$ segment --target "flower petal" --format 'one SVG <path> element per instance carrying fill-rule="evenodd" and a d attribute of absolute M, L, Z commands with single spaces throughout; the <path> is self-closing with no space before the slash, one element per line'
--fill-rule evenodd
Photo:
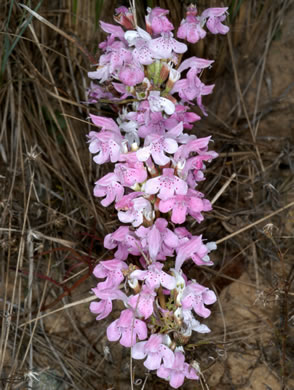
<path fill-rule="evenodd" d="M 173 209 L 171 218 L 173 223 L 180 224 L 184 223 L 186 219 L 187 210 L 187 206 L 184 204 L 179 204 L 179 202 L 177 202 L 177 203 Z"/>
<path fill-rule="evenodd" d="M 161 243 L 161 235 L 159 231 L 156 227 L 155 224 L 151 229 L 148 235 L 149 253 L 152 260 L 156 260 L 157 255 L 159 251 Z"/>
<path fill-rule="evenodd" d="M 150 179 L 146 182 L 145 187 L 145 192 L 148 194 L 154 194 L 158 192 L 160 187 L 160 182 L 158 177 L 156 177 L 151 179 Z"/>
<path fill-rule="evenodd" d="M 160 212 L 165 213 L 169 212 L 174 206 L 175 202 L 175 198 L 174 197 L 166 200 L 160 200 L 159 207 Z"/>
<path fill-rule="evenodd" d="M 138 342 L 132 347 L 131 354 L 133 359 L 142 359 L 146 357 L 146 354 L 144 350 L 146 342 Z"/>
<path fill-rule="evenodd" d="M 176 141 L 174 139 L 170 138 L 166 138 L 164 141 L 164 149 L 167 153 L 172 154 L 173 154 L 177 151 L 178 147 L 178 145 Z"/>
<path fill-rule="evenodd" d="M 135 324 L 134 326 L 137 333 L 139 339 L 142 340 L 146 339 L 147 337 L 147 327 L 145 322 L 138 319 L 135 319 Z"/>
<path fill-rule="evenodd" d="M 145 362 L 144 361 L 144 365 L 147 369 L 152 370 L 158 369 L 160 366 L 161 361 L 161 357 L 159 353 L 150 353 L 147 358 Z"/>
<path fill-rule="evenodd" d="M 140 161 L 147 161 L 150 156 L 151 150 L 150 152 L 151 147 L 149 146 L 141 148 L 136 152 L 137 159 Z"/>
<path fill-rule="evenodd" d="M 112 310 L 112 303 L 110 299 L 108 300 L 102 300 L 99 302 L 91 302 L 90 306 L 90 310 L 92 313 L 99 314 L 96 318 L 96 320 L 100 320 L 105 318 L 109 315 Z"/>
<path fill-rule="evenodd" d="M 107 328 L 107 337 L 109 341 L 118 341 L 121 336 L 121 332 L 120 328 L 117 323 L 118 323 L 119 320 L 116 320 L 110 324 Z"/>
<path fill-rule="evenodd" d="M 170 386 L 171 386 L 176 389 L 180 387 L 184 382 L 185 377 L 184 373 L 183 373 L 179 371 L 171 371 L 171 375 L 170 382 L 169 381 Z"/>

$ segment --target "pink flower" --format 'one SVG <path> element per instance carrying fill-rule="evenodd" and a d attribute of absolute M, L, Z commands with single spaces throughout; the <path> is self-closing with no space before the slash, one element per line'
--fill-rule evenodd
<path fill-rule="evenodd" d="M 102 87 L 98 85 L 93 82 L 92 81 L 90 87 L 87 91 L 87 103 L 91 104 L 93 103 L 97 103 L 98 100 L 102 98 L 110 99 L 114 97 L 113 96 L 110 92 L 105 91 Z"/>
<path fill-rule="evenodd" d="M 149 94 L 148 99 L 151 111 L 154 112 L 158 112 L 163 111 L 167 114 L 169 115 L 173 114 L 175 110 L 175 106 L 173 102 L 172 102 L 168 99 L 160 96 L 160 91 L 151 91 Z"/>
<path fill-rule="evenodd" d="M 189 157 L 190 153 L 197 153 L 199 154 L 207 151 L 208 144 L 211 138 L 210 135 L 209 137 L 201 138 L 194 139 L 190 141 L 185 145 L 180 146 L 175 154 L 175 160 L 177 161 L 181 160 L 185 160 Z"/>
<path fill-rule="evenodd" d="M 190 68 L 196 69 L 197 74 L 201 72 L 204 69 L 211 66 L 214 61 L 212 60 L 208 60 L 200 58 L 194 56 L 187 59 L 182 62 L 178 69 L 179 72 L 182 72 L 187 69 Z"/>
<path fill-rule="evenodd" d="M 190 238 L 177 249 L 177 255 L 176 259 L 175 268 L 178 272 L 185 260 L 191 258 L 196 265 L 204 265 L 208 266 L 214 264 L 210 260 L 209 256 L 207 255 L 209 251 L 207 247 L 203 244 L 202 240 L 202 236 L 193 236 Z"/>
<path fill-rule="evenodd" d="M 109 298 L 108 300 L 102 300 L 98 302 L 91 302 L 89 309 L 94 314 L 98 314 L 96 318 L 97 321 L 105 318 L 111 313 L 112 309 L 112 302 Z"/>
<path fill-rule="evenodd" d="M 194 171 L 190 171 L 186 179 L 187 183 L 190 188 L 195 188 L 198 182 L 205 180 L 205 178 L 204 173 L 200 170 L 195 169 Z"/>
<path fill-rule="evenodd" d="M 149 48 L 148 41 L 147 41 L 143 39 L 138 39 L 135 44 L 135 48 L 133 52 L 133 55 L 140 64 L 144 65 L 148 65 L 153 63 L 153 58 L 151 50 Z"/>
<path fill-rule="evenodd" d="M 158 289 L 160 285 L 169 290 L 173 290 L 176 286 L 176 282 L 174 277 L 161 270 L 163 269 L 163 264 L 157 262 L 150 265 L 147 270 L 143 271 L 141 270 L 137 270 L 133 271 L 130 275 L 130 279 L 143 280 L 148 287 L 153 290 Z"/>
<path fill-rule="evenodd" d="M 129 86 L 134 86 L 138 84 L 142 83 L 143 80 L 145 76 L 142 67 L 139 63 L 135 65 L 134 61 L 129 63 L 125 64 L 121 69 L 118 76 L 120 81 L 126 85 Z"/>
<path fill-rule="evenodd" d="M 131 29 L 134 28 L 134 19 L 133 14 L 127 7 L 123 6 L 122 6 L 115 9 L 116 15 L 114 16 L 114 20 L 118 23 L 120 24 L 127 29 Z"/>
<path fill-rule="evenodd" d="M 117 299 L 121 300 L 125 302 L 126 302 L 127 298 L 127 296 L 121 291 L 115 288 L 111 288 L 103 290 L 101 290 L 98 288 L 93 288 L 92 290 L 99 299 L 100 297 L 101 301 L 99 302 L 91 302 L 90 307 L 90 311 L 93 313 L 98 314 L 97 318 L 96 316 L 96 320 L 100 320 L 108 316 L 112 310 L 112 300 Z"/>
<path fill-rule="evenodd" d="M 144 124 L 139 127 L 138 134 L 141 138 L 144 138 L 151 134 L 163 135 L 165 132 L 166 126 L 166 122 L 167 120 L 163 117 L 162 112 L 151 112 L 149 116 L 146 117 L 146 121 L 144 121 Z"/>
<path fill-rule="evenodd" d="M 176 389 L 183 385 L 185 377 L 191 379 L 199 379 L 194 368 L 190 367 L 186 362 L 185 364 L 185 358 L 182 352 L 176 351 L 174 354 L 174 362 L 171 368 L 168 368 L 163 365 L 157 370 L 157 376 L 161 378 L 165 379 L 169 381 L 170 386 Z"/>
<path fill-rule="evenodd" d="M 173 223 L 181 224 L 185 222 L 186 216 L 188 214 L 195 216 L 199 223 L 203 218 L 200 212 L 211 210 L 211 206 L 209 201 L 204 202 L 198 195 L 198 192 L 193 190 L 189 189 L 186 195 L 176 195 L 169 199 L 165 200 L 161 200 L 159 204 L 159 210 L 164 213 L 168 212 L 172 210 L 172 214 L 171 219 Z"/>
<path fill-rule="evenodd" d="M 108 35 L 106 38 L 106 40 L 99 43 L 98 47 L 104 51 L 106 51 L 110 49 L 114 46 L 115 46 L 117 42 L 114 36 L 112 35 Z M 99 59 L 99 64 L 101 65 L 103 64 L 100 64 L 100 60 Z M 101 59 L 102 55 L 100 58 Z M 89 74 L 88 75 L 90 78 Z"/>
<path fill-rule="evenodd" d="M 129 152 L 127 153 L 121 154 L 120 159 L 120 161 L 125 162 L 126 162 L 131 165 L 136 165 L 134 164 L 139 163 L 139 160 L 137 159 L 136 152 Z"/>
<path fill-rule="evenodd" d="M 124 37 L 124 30 L 119 26 L 114 25 L 106 23 L 102 21 L 100 21 L 100 25 L 103 31 L 104 31 L 110 34 L 114 37 L 116 37 L 120 39 L 123 39 Z"/>
<path fill-rule="evenodd" d="M 217 153 L 213 151 L 199 151 L 199 155 L 188 159 L 185 164 L 183 168 L 181 169 L 181 173 L 178 175 L 182 178 L 186 178 L 189 171 L 194 169 L 194 170 L 198 171 L 206 169 L 205 168 L 205 166 L 203 162 L 206 161 L 211 162 L 214 158 L 219 157 Z M 195 171 L 194 174 L 196 173 Z"/>
<path fill-rule="evenodd" d="M 166 119 L 166 126 L 169 130 L 170 129 L 176 126 L 181 122 L 183 123 L 183 127 L 187 129 L 192 129 L 193 125 L 191 123 L 196 122 L 194 121 L 198 121 L 202 118 L 200 116 L 193 112 L 187 112 L 188 109 L 189 108 L 177 103 L 175 111 L 170 117 Z"/>
<path fill-rule="evenodd" d="M 145 192 L 148 194 L 155 194 L 159 191 L 158 197 L 161 199 L 166 200 L 170 198 L 175 194 L 184 195 L 187 193 L 188 188 L 187 183 L 178 177 L 174 175 L 174 169 L 170 168 L 163 168 L 163 175 L 150 179 L 146 182 L 145 187 Z"/>
<path fill-rule="evenodd" d="M 136 235 L 141 239 L 141 244 L 144 249 L 149 253 L 151 259 L 153 260 L 165 258 L 165 256 L 171 256 L 174 252 L 174 248 L 178 247 L 178 239 L 175 233 L 174 233 L 169 229 L 167 228 L 168 222 L 162 218 L 158 218 L 152 227 L 146 228 L 142 226 L 136 231 Z"/>
<path fill-rule="evenodd" d="M 104 241 L 104 247 L 108 249 L 113 249 L 117 247 L 117 251 L 115 253 L 115 258 L 122 260 L 127 260 L 129 253 L 137 256 L 141 254 L 141 245 L 139 240 L 135 237 L 134 233 L 130 230 L 128 226 L 120 226 L 116 231 L 105 236 Z"/>
<path fill-rule="evenodd" d="M 132 53 L 124 47 L 120 47 L 116 49 L 112 49 L 110 53 L 109 64 L 109 72 L 112 74 L 116 75 L 117 72 L 125 65 L 129 64 L 132 60 Z"/>
<path fill-rule="evenodd" d="M 197 98 L 197 103 L 199 107 L 202 111 L 204 115 L 208 116 L 207 115 L 202 104 L 202 96 L 207 95 L 211 93 L 215 85 L 204 85 L 201 81 L 197 76 L 197 68 L 191 68 L 187 74 L 187 78 L 177 81 L 171 91 L 171 95 L 172 94 L 177 92 L 182 99 L 189 102 Z"/>
<path fill-rule="evenodd" d="M 178 227 L 177 229 L 176 227 L 174 231 L 177 236 L 178 236 L 180 244 L 184 243 L 188 241 L 188 239 L 192 237 L 192 234 L 184 227 Z"/>
<path fill-rule="evenodd" d="M 146 319 L 150 317 L 153 313 L 153 305 L 156 295 L 157 295 L 155 291 L 147 286 L 148 285 L 143 285 L 141 291 L 136 295 L 131 295 L 128 300 L 128 305 L 133 308 L 137 312 L 139 316 L 144 318 Z"/>
<path fill-rule="evenodd" d="M 114 173 L 109 173 L 103 177 L 96 182 L 95 183 L 94 192 L 94 196 L 99 197 L 106 196 L 101 202 L 101 204 L 105 207 L 109 206 L 114 200 L 117 202 L 122 198 L 124 193 L 124 189 L 122 185 L 118 182 L 118 178 L 116 174 Z"/>
<path fill-rule="evenodd" d="M 216 152 L 206 150 L 209 149 L 205 145 L 208 139 L 209 138 L 204 138 L 200 139 L 196 139 L 189 141 L 185 146 L 180 146 L 174 156 L 174 158 L 177 163 L 177 172 L 178 176 L 185 180 L 193 190 L 198 181 L 206 180 L 205 179 L 203 171 L 207 168 L 203 162 L 207 161 L 209 162 L 218 156 Z M 190 152 L 196 152 L 199 154 L 193 157 L 188 158 Z"/>
<path fill-rule="evenodd" d="M 103 117 L 90 114 L 90 117 L 94 125 L 103 129 L 101 130 L 110 130 L 118 135 L 120 135 L 120 131 L 118 126 L 115 121 L 111 118 Z"/>
<path fill-rule="evenodd" d="M 163 336 L 159 334 L 152 334 L 148 341 L 139 342 L 135 344 L 132 348 L 132 359 L 144 359 L 147 355 L 147 358 L 144 363 L 144 365 L 147 369 L 152 370 L 158 369 L 163 361 L 163 366 L 167 368 L 172 368 L 174 361 L 174 353 L 167 346 L 163 344 Z"/>
<path fill-rule="evenodd" d="M 151 50 L 149 48 L 149 42 L 152 39 L 150 35 L 145 31 L 139 27 L 138 26 L 136 32 L 135 30 L 127 31 L 125 34 L 125 38 L 128 42 L 130 47 L 131 46 L 135 45 L 135 49 L 133 51 L 133 59 L 143 65 L 148 65 L 153 63 L 153 58 Z"/>
<path fill-rule="evenodd" d="M 148 14 L 145 18 L 146 22 L 146 28 L 149 33 L 158 34 L 159 34 L 163 32 L 168 32 L 174 29 L 174 27 L 170 21 L 169 21 L 165 15 L 169 15 L 169 11 L 158 7 L 156 7 L 152 9 L 151 8 L 147 8 Z"/>
<path fill-rule="evenodd" d="M 178 143 L 185 144 L 191 140 L 195 139 L 197 137 L 194 135 L 190 135 L 186 133 L 183 134 L 183 123 L 181 120 L 176 126 L 171 129 L 169 129 L 165 136 L 168 137 L 174 138 L 177 142 Z"/>
<path fill-rule="evenodd" d="M 87 73 L 90 78 L 91 78 L 100 80 L 100 84 L 107 80 L 111 77 L 117 78 L 117 74 L 122 68 L 124 66 L 132 62 L 132 53 L 125 46 L 123 42 L 114 41 L 108 49 L 107 54 L 102 55 L 99 60 L 99 66 L 96 71 Z"/>
<path fill-rule="evenodd" d="M 228 7 L 220 8 L 209 8 L 204 11 L 200 17 L 195 15 L 197 14 L 196 6 L 193 10 L 190 6 L 187 11 L 186 18 L 181 21 L 181 24 L 177 32 L 177 37 L 182 39 L 186 39 L 189 43 L 195 43 L 206 36 L 206 32 L 203 28 L 205 22 L 208 29 L 214 34 L 219 34 L 217 33 L 225 34 L 229 31 L 229 27 L 225 26 L 221 22 L 225 20 Z"/>
<path fill-rule="evenodd" d="M 112 162 L 118 162 L 121 152 L 120 150 L 121 148 L 122 137 L 118 135 L 113 132 L 103 130 L 99 132 L 91 131 L 88 136 L 90 145 L 89 146 L 89 151 L 94 154 L 98 153 L 93 159 L 95 163 L 100 164 L 111 161 Z"/>
<path fill-rule="evenodd" d="M 215 293 L 207 288 L 195 282 L 188 282 L 187 286 L 183 292 L 181 302 L 183 310 L 189 310 L 194 309 L 195 313 L 202 317 L 207 318 L 212 312 L 204 306 L 205 304 L 209 305 L 215 303 L 217 299 Z"/>
<path fill-rule="evenodd" d="M 206 32 L 203 28 L 202 24 L 198 17 L 197 17 L 193 15 L 187 15 L 186 18 L 181 21 L 181 24 L 177 32 L 177 37 L 182 39 L 186 39 L 187 41 L 191 43 L 195 43 L 202 39 L 206 36 Z"/>
<path fill-rule="evenodd" d="M 135 185 L 135 184 L 144 182 L 147 178 L 147 173 L 143 163 L 139 162 L 137 162 L 133 164 L 128 163 L 122 164 L 119 163 L 115 165 L 114 173 L 117 177 L 122 185 L 126 187 L 130 187 L 130 188 Z"/>
<path fill-rule="evenodd" d="M 142 195 L 144 195 L 144 192 L 132 192 L 128 194 L 123 196 L 123 197 L 116 205 L 118 210 L 127 210 L 132 207 L 133 207 L 133 201 L 134 199 L 139 197 Z"/>
<path fill-rule="evenodd" d="M 136 318 L 135 317 L 133 311 L 129 309 L 122 311 L 119 319 L 116 320 L 109 325 L 107 329 L 107 337 L 109 341 L 118 341 L 120 338 L 120 344 L 126 347 L 130 347 L 136 344 L 137 336 L 141 340 L 147 339 L 147 327 L 145 322 Z"/>
<path fill-rule="evenodd" d="M 118 287 L 120 283 L 124 280 L 124 276 L 122 270 L 128 269 L 128 266 L 122 261 L 118 259 L 114 258 L 115 259 L 105 261 L 101 261 L 94 269 L 93 273 L 96 278 L 105 278 L 107 279 L 103 282 L 98 283 L 97 288 L 100 290 L 113 288 Z"/>
<path fill-rule="evenodd" d="M 184 43 L 179 42 L 173 38 L 173 34 L 171 32 L 161 33 L 161 37 L 154 39 L 149 42 L 149 48 L 151 51 L 155 59 L 167 59 L 172 57 L 173 53 L 177 53 L 181 54 L 187 51 L 187 47 Z"/>
<path fill-rule="evenodd" d="M 224 34 L 228 33 L 229 29 L 229 27 L 222 24 L 221 22 L 222 22 L 226 19 L 226 15 L 228 8 L 229 7 L 225 7 L 221 8 L 209 8 L 204 11 L 200 17 L 204 19 L 208 18 L 206 25 L 210 32 L 214 34 Z"/>
<path fill-rule="evenodd" d="M 137 193 L 133 193 L 123 197 L 115 206 L 117 210 L 125 209 L 128 210 L 124 212 L 122 211 L 118 211 L 118 217 L 121 222 L 126 223 L 132 223 L 133 227 L 137 227 L 143 223 L 143 218 L 144 218 L 150 221 L 154 218 L 154 213 L 151 206 L 150 202 L 146 199 L 142 197 L 138 197 Z"/>
<path fill-rule="evenodd" d="M 191 3 L 187 8 L 186 15 L 191 15 L 196 16 L 198 12 L 196 5 Z"/>
<path fill-rule="evenodd" d="M 121 100 L 125 99 L 129 96 L 134 96 L 132 92 L 127 86 L 121 83 L 112 82 L 112 85 L 119 94 L 120 92 L 121 96 L 118 98 L 113 96 L 109 97 L 114 100 Z"/>
<path fill-rule="evenodd" d="M 170 162 L 170 158 L 164 154 L 166 153 L 173 154 L 178 150 L 178 144 L 174 139 L 162 136 L 155 134 L 150 134 L 145 138 L 144 147 L 139 149 L 137 152 L 137 156 L 138 160 L 143 161 L 147 161 L 150 156 L 151 155 L 155 163 L 160 166 L 164 166 Z"/>
<path fill-rule="evenodd" d="M 98 132 L 92 131 L 89 134 L 89 148 L 90 152 L 94 154 L 99 153 L 94 157 L 94 161 L 98 164 L 102 164 L 109 161 L 114 162 L 118 161 L 120 154 L 121 144 L 123 139 L 118 126 L 113 119 L 94 115 L 90 115 L 92 122 L 97 126 L 102 128 L 102 131 Z"/>

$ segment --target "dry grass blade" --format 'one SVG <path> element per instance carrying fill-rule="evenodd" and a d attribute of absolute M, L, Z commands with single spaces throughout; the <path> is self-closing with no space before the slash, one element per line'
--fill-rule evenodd
<path fill-rule="evenodd" d="M 257 145 L 256 144 L 256 138 L 249 117 L 245 102 L 241 91 L 238 74 L 234 56 L 232 43 L 231 40 L 230 34 L 228 34 L 228 44 L 232 61 L 234 73 L 235 82 L 237 91 L 239 95 L 247 122 L 249 127 L 252 139 L 258 158 L 262 171 L 264 171 L 264 165 L 262 161 L 259 149 Z"/>
<path fill-rule="evenodd" d="M 78 305 L 90 302 L 97 299 L 97 297 L 95 296 L 90 296 L 92 297 L 85 298 L 81 300 L 64 305 L 64 306 L 53 311 L 37 317 L 34 319 L 28 321 L 18 326 L 21 327 L 22 327 L 44 318 L 48 316 L 52 315 L 56 313 Z"/>
<path fill-rule="evenodd" d="M 236 231 L 231 234 L 216 241 L 217 244 L 219 244 L 227 240 L 232 238 L 241 233 L 245 232 L 245 231 L 250 229 L 259 224 L 266 221 L 266 220 L 271 218 L 276 215 L 279 214 L 288 209 L 294 207 L 294 201 L 276 211 L 271 213 L 268 215 L 252 223 Z"/>
<path fill-rule="evenodd" d="M 5 35 L 4 39 L 4 43 L 5 49 L 4 54 L 1 65 L 1 76 L 3 75 L 7 64 L 8 59 L 11 54 L 15 48 L 22 36 L 25 31 L 32 20 L 32 16 L 30 16 L 20 27 L 18 34 L 16 34 L 15 38 L 11 45 L 9 47 L 8 35 Z M 6 30 L 10 22 L 12 11 L 14 4 L 14 0 L 10 2 L 10 5 L 8 17 L 6 23 Z M 38 10 L 42 4 L 43 0 L 40 0 L 36 7 L 34 12 Z"/>
<path fill-rule="evenodd" d="M 19 4 L 20 6 L 26 10 L 33 16 L 59 34 L 71 42 L 81 50 L 89 60 L 92 64 L 96 64 L 97 62 L 95 58 L 74 38 L 69 35 L 50 22 L 33 10 L 24 4 Z"/>

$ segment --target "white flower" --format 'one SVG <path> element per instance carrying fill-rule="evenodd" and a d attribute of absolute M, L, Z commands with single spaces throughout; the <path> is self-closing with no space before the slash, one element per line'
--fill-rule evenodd
<path fill-rule="evenodd" d="M 176 271 L 175 269 L 171 269 L 172 276 L 173 275 L 176 279 L 176 288 L 175 288 L 178 294 L 177 295 L 176 303 L 179 305 L 181 305 L 181 300 L 183 292 L 184 291 L 186 287 L 186 283 L 184 278 L 182 276 L 182 270 Z"/>
<path fill-rule="evenodd" d="M 164 111 L 166 114 L 171 115 L 175 112 L 175 104 L 168 99 L 160 96 L 160 91 L 151 91 L 148 98 L 149 103 L 151 111 L 153 112 L 157 112 Z"/>

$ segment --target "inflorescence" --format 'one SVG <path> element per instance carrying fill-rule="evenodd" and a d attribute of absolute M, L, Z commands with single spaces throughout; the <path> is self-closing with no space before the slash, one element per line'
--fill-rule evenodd
<path fill-rule="evenodd" d="M 114 163 L 114 170 L 95 182 L 94 195 L 104 199 L 100 202 L 105 208 L 114 203 L 121 226 L 115 231 L 105 237 L 104 248 L 115 251 L 113 259 L 99 262 L 93 271 L 96 277 L 102 279 L 93 290 L 99 301 L 91 303 L 90 310 L 97 315 L 97 321 L 107 317 L 112 311 L 113 300 L 122 300 L 124 308 L 119 317 L 106 328 L 108 341 L 119 341 L 121 345 L 131 348 L 132 359 L 145 359 L 144 366 L 149 370 L 156 370 L 158 377 L 168 380 L 172 388 L 180 388 L 185 378 L 198 379 L 197 362 L 185 362 L 185 347 L 193 332 L 206 333 L 211 330 L 198 319 L 209 317 L 211 311 L 204 305 L 212 305 L 216 300 L 216 294 L 195 280 L 190 280 L 183 270 L 183 264 L 190 259 L 198 266 L 212 266 L 209 253 L 217 248 L 215 242 L 206 242 L 202 236 L 194 236 L 183 226 L 189 214 L 200 224 L 203 220 L 203 212 L 211 210 L 211 203 L 196 189 L 198 182 L 204 181 L 206 164 L 217 157 L 217 153 L 207 149 L 211 137 L 199 138 L 184 131 L 192 129 L 195 122 L 202 118 L 189 109 L 196 102 L 203 114 L 207 116 L 201 97 L 210 94 L 215 85 L 205 85 L 200 79 L 201 72 L 212 65 L 213 61 L 194 57 L 181 60 L 188 48 L 186 44 L 175 39 L 173 33 L 174 27 L 167 17 L 169 11 L 159 8 L 147 9 L 146 30 L 137 26 L 134 13 L 125 7 L 119 7 L 114 18 L 119 25 L 100 22 L 101 27 L 107 34 L 107 39 L 99 45 L 102 52 L 97 69 L 88 75 L 93 81 L 88 92 L 88 103 L 107 102 L 116 108 L 116 119 L 94 115 L 90 115 L 92 123 L 102 130 L 89 132 L 89 149 L 96 164 Z M 222 23 L 226 17 L 227 8 L 208 8 L 198 17 L 196 6 L 191 5 L 187 9 L 186 17 L 178 28 L 176 36 L 193 44 L 206 36 L 205 25 L 212 34 L 226 34 L 229 28 Z"/>

